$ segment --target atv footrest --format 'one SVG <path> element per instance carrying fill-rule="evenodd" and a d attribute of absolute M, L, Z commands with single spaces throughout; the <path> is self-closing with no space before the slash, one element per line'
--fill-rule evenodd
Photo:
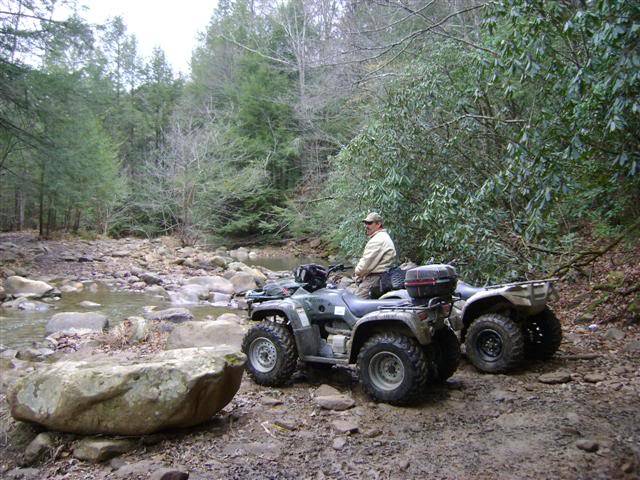
<path fill-rule="evenodd" d="M 348 365 L 348 358 L 335 358 L 337 357 L 329 358 L 317 356 L 303 356 L 302 359 L 304 361 L 320 363 L 333 364 Z"/>

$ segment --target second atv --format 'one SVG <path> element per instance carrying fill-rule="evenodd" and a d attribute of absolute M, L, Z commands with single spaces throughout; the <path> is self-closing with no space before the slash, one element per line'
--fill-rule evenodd
<path fill-rule="evenodd" d="M 446 265 L 433 265 L 418 267 L 407 272 L 409 300 L 365 300 L 327 283 L 327 270 L 314 265 L 300 266 L 296 273 L 296 282 L 304 284 L 289 297 L 255 304 L 251 311 L 251 319 L 257 322 L 246 334 L 242 348 L 247 357 L 247 368 L 250 375 L 258 384 L 276 386 L 286 383 L 295 371 L 298 360 L 315 365 L 357 364 L 365 391 L 375 400 L 396 404 L 408 404 L 418 399 L 429 382 L 444 381 L 454 373 L 460 361 L 460 347 L 455 333 L 445 323 L 450 312 L 452 296 L 457 280 L 455 269 Z"/>

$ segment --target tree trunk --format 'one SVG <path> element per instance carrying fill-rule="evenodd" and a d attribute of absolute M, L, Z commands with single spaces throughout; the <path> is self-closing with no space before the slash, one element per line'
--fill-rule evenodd
<path fill-rule="evenodd" d="M 45 178 L 44 171 L 44 166 L 43 166 L 40 177 L 40 182 L 39 189 L 40 187 L 39 196 L 39 237 L 43 239 L 44 231 L 44 176 Z"/>
<path fill-rule="evenodd" d="M 73 226 L 73 234 L 77 234 L 79 229 L 81 216 L 81 210 L 77 208 L 75 210 L 75 216 Z"/>
<path fill-rule="evenodd" d="M 24 199 L 23 192 L 18 188 L 16 188 L 15 193 L 14 223 L 14 227 L 16 231 L 21 231 L 24 226 Z"/>

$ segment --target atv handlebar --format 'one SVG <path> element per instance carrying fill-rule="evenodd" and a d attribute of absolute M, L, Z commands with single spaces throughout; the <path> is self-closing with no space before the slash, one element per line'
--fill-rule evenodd
<path fill-rule="evenodd" d="M 343 264 L 338 264 L 334 265 L 331 265 L 328 267 L 327 274 L 330 274 L 334 272 L 343 271 L 351 269 L 353 269 L 353 266 L 346 266 Z"/>

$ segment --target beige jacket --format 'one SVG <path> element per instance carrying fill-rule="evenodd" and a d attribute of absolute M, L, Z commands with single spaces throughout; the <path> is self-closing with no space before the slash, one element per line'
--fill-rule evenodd
<path fill-rule="evenodd" d="M 366 245 L 362 256 L 355 268 L 355 275 L 361 279 L 372 273 L 382 273 L 390 268 L 395 262 L 396 252 L 394 244 L 386 230 L 382 229 L 375 233 L 369 240 Z"/>

